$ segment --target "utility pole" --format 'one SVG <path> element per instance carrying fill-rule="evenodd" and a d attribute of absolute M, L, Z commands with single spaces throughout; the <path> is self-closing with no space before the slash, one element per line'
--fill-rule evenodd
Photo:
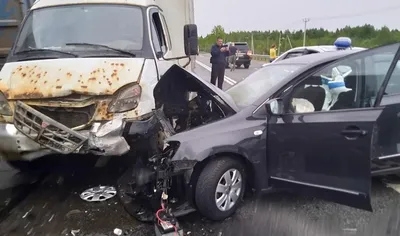
<path fill-rule="evenodd" d="M 303 19 L 304 25 L 304 30 L 303 43 L 303 47 L 305 47 L 306 41 L 306 36 L 307 26 L 307 22 L 311 21 L 310 20 L 309 18 L 305 18 Z"/>
<path fill-rule="evenodd" d="M 252 53 L 255 54 L 254 49 L 254 42 L 253 33 L 251 33 L 251 39 L 252 49 Z"/>
<path fill-rule="evenodd" d="M 277 54 L 279 57 L 280 53 L 281 43 L 282 34 L 280 30 L 279 35 L 278 46 L 278 50 Z"/>

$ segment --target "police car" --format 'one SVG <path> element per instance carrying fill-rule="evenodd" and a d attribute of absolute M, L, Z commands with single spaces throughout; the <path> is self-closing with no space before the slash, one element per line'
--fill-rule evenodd
<path fill-rule="evenodd" d="M 299 47 L 293 48 L 289 50 L 282 54 L 272 62 L 272 63 L 290 58 L 317 53 L 329 52 L 341 50 L 364 50 L 367 48 L 357 47 L 352 47 L 352 42 L 350 38 L 346 37 L 339 37 L 334 43 L 334 45 L 325 45 L 313 46 Z M 268 63 L 263 65 L 263 67 L 269 64 L 271 63 Z"/>

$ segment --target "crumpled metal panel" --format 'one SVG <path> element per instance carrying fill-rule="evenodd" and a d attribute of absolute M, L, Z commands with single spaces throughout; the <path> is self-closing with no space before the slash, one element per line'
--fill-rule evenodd
<path fill-rule="evenodd" d="M 22 100 L 63 97 L 74 93 L 88 95 L 112 95 L 121 87 L 130 83 L 139 82 L 139 80 L 144 60 L 143 58 L 117 58 L 113 59 L 107 58 L 76 58 L 72 59 L 41 60 L 7 63 L 0 72 L 0 91 L 10 100 Z M 142 88 L 147 85 L 141 84 Z"/>

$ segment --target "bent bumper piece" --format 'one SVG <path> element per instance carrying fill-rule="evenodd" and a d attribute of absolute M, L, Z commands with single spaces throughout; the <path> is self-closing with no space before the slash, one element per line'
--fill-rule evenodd
<path fill-rule="evenodd" d="M 0 144 L 0 151 L 11 152 L 34 152 L 40 150 L 47 150 L 47 152 L 64 154 L 77 153 L 84 154 L 89 152 L 96 155 L 107 156 L 119 156 L 125 154 L 130 150 L 130 146 L 127 141 L 128 136 L 138 134 L 146 134 L 155 127 L 158 116 L 157 112 L 147 120 L 143 121 L 125 121 L 124 115 L 115 115 L 113 120 L 106 122 L 99 122 L 93 123 L 90 130 L 82 130 L 76 131 L 43 114 L 21 101 L 17 101 L 15 109 L 14 120 L 14 125 L 9 124 L 7 127 L 13 131 L 7 131 L 5 127 L 0 131 L 5 138 L 1 136 L 2 140 L 9 140 Z M 125 128 L 128 123 L 130 128 L 128 133 L 124 132 Z M 41 156 L 34 155 L 36 158 Z M 5 145 L 4 149 L 1 145 Z"/>
<path fill-rule="evenodd" d="M 13 124 L 9 124 L 1 123 L 0 126 L 0 152 L 8 153 L 12 153 L 31 152 L 38 151 L 42 149 L 40 145 L 17 130 Z"/>

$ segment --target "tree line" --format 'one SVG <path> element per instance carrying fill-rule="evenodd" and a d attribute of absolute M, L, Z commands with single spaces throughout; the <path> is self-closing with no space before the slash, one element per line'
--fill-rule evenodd
<path fill-rule="evenodd" d="M 204 37 L 199 37 L 199 46 L 201 51 L 209 51 L 211 47 L 215 42 L 217 37 L 223 38 L 225 42 L 248 42 L 250 48 L 254 48 L 254 54 L 268 54 L 270 46 L 274 44 L 278 47 L 280 41 L 280 51 L 282 52 L 294 47 L 303 46 L 303 30 L 291 31 L 279 31 L 275 30 L 271 31 L 245 31 L 225 32 L 224 28 L 220 25 L 216 25 L 213 29 L 211 33 Z M 339 37 L 350 37 L 354 46 L 369 48 L 392 43 L 400 41 L 400 32 L 397 28 L 392 30 L 385 26 L 380 28 L 376 28 L 369 24 L 364 24 L 366 25 L 353 27 L 347 26 L 332 32 L 322 28 L 315 28 L 307 29 L 306 36 L 306 46 L 319 45 L 333 45 L 334 41 Z M 253 40 L 254 45 L 251 44 Z"/>

